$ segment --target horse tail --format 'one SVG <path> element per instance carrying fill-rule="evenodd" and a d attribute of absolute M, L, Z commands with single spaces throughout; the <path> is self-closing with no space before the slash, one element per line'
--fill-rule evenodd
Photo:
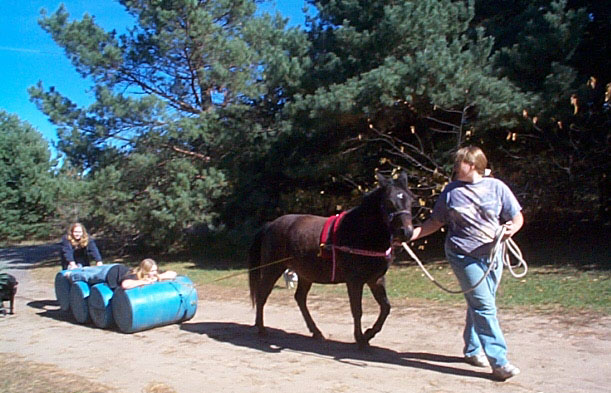
<path fill-rule="evenodd" d="M 265 224 L 256 234 L 253 242 L 249 250 L 248 258 L 249 270 L 249 282 L 250 296 L 253 307 L 254 307 L 256 300 L 256 294 L 261 278 L 261 273 L 259 268 L 261 264 L 261 252 L 263 237 L 269 224 Z"/>

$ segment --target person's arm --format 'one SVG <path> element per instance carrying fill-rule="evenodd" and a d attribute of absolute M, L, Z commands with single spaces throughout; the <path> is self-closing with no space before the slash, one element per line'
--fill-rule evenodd
<path fill-rule="evenodd" d="M 501 202 L 502 204 L 501 221 L 508 220 L 503 223 L 506 230 L 503 241 L 516 234 L 522 227 L 524 223 L 524 219 L 519 202 L 507 185 L 501 182 Z"/>
<path fill-rule="evenodd" d="M 103 264 L 101 255 L 93 238 L 90 238 L 87 247 L 90 256 L 96 261 L 96 265 L 99 266 Z"/>
<path fill-rule="evenodd" d="M 176 272 L 170 270 L 159 274 L 159 280 L 171 280 L 175 278 L 176 278 L 177 274 Z"/>
<path fill-rule="evenodd" d="M 73 269 L 78 267 L 74 259 L 74 250 L 70 242 L 66 236 L 62 237 L 61 251 L 61 255 L 62 259 L 66 264 L 66 269 Z"/>
<path fill-rule="evenodd" d="M 130 289 L 150 284 L 156 281 L 149 279 L 141 279 L 143 280 L 135 279 L 124 279 L 121 283 L 121 287 L 124 289 Z"/>
<path fill-rule="evenodd" d="M 522 213 L 518 212 L 511 220 L 506 222 L 504 225 L 506 228 L 506 230 L 504 238 L 506 239 L 511 237 L 517 233 L 522 227 L 524 223 L 524 218 Z"/>
<path fill-rule="evenodd" d="M 445 225 L 441 222 L 431 218 L 427 220 L 419 227 L 414 228 L 412 236 L 410 240 L 416 240 L 420 238 L 425 237 L 435 232 Z"/>

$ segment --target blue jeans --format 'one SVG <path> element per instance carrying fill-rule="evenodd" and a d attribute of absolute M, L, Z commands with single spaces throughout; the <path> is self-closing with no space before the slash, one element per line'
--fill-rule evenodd
<path fill-rule="evenodd" d="M 69 278 L 70 282 L 83 281 L 87 282 L 90 286 L 98 283 L 105 282 L 108 271 L 117 264 L 106 264 L 99 266 L 87 267 L 76 269 L 69 270 Z"/>
<path fill-rule="evenodd" d="M 464 351 L 465 356 L 472 356 L 478 354 L 482 348 L 493 368 L 503 366 L 508 362 L 506 357 L 507 349 L 506 343 L 497 318 L 496 297 L 496 292 L 501 279 L 503 266 L 500 253 L 494 260 L 495 265 L 488 276 L 471 292 L 464 294 L 467 304 L 466 324 L 463 335 L 465 344 Z M 446 246 L 446 255 L 463 291 L 473 287 L 479 281 L 489 268 L 489 258 L 476 258 L 455 253 Z"/>

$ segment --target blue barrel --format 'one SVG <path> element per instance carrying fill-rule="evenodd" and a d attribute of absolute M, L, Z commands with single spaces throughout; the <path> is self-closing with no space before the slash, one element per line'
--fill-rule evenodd
<path fill-rule="evenodd" d="M 71 281 L 66 277 L 66 273 L 70 270 L 62 270 L 56 274 L 55 279 L 55 290 L 56 298 L 60 306 L 60 309 L 64 311 L 68 311 L 70 307 L 70 293 Z"/>
<path fill-rule="evenodd" d="M 180 276 L 175 279 L 142 286 L 126 290 L 119 288 L 115 291 L 112 301 L 112 307 L 113 318 L 119 330 L 125 333 L 131 333 L 155 327 L 184 321 L 193 317 L 197 307 L 197 295 L 196 290 L 191 280 L 184 276 Z"/>
<path fill-rule="evenodd" d="M 180 294 L 183 299 L 182 305 L 185 311 L 183 317 L 181 321 L 186 321 L 192 319 L 196 312 L 197 308 L 198 299 L 197 292 L 193 283 L 188 277 L 184 276 L 177 276 L 173 281 L 180 284 L 179 291 L 180 289 Z"/>
<path fill-rule="evenodd" d="M 87 283 L 81 281 L 73 282 L 70 288 L 70 308 L 74 317 L 78 323 L 85 323 L 89 320 L 88 302 L 88 298 L 90 293 L 90 289 Z"/>
<path fill-rule="evenodd" d="M 90 292 L 88 300 L 89 315 L 95 326 L 101 328 L 107 328 L 113 323 L 112 311 L 110 303 L 113 296 L 113 292 L 106 283 L 100 283 L 90 287 Z"/>

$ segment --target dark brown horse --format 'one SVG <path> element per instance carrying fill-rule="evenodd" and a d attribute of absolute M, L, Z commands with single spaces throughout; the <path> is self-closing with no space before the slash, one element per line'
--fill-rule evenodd
<path fill-rule="evenodd" d="M 346 283 L 354 322 L 354 336 L 360 347 L 365 346 L 381 329 L 391 309 L 386 293 L 384 276 L 390 264 L 393 239 L 397 241 L 408 241 L 413 231 L 411 209 L 414 198 L 408 187 L 407 177 L 403 172 L 396 182 L 378 174 L 379 187 L 365 195 L 360 205 L 349 210 L 336 219 L 341 221 L 326 226 L 328 218 L 311 215 L 284 215 L 265 225 L 257 234 L 249 252 L 250 271 L 249 275 L 250 293 L 253 304 L 257 308 L 255 325 L 262 336 L 266 333 L 263 320 L 264 305 L 276 282 L 286 268 L 290 268 L 299 275 L 295 298 L 307 325 L 314 338 L 320 339 L 324 338 L 311 317 L 306 304 L 307 295 L 313 283 L 331 284 Z M 372 327 L 363 333 L 361 326 L 363 288 L 367 284 L 380 307 L 379 316 Z M 321 245 L 321 234 L 329 228 L 329 244 L 326 251 Z M 321 251 L 325 251 L 330 257 L 324 258 Z"/>

